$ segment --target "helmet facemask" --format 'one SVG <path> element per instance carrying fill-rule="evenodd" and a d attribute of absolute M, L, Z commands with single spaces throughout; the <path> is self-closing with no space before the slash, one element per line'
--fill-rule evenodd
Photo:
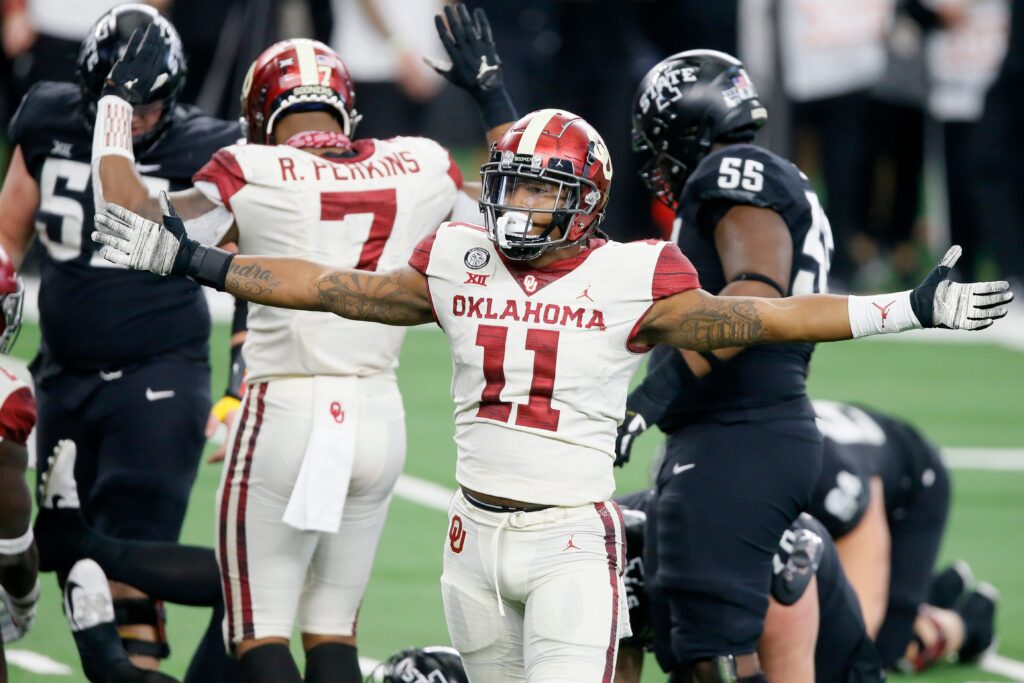
<path fill-rule="evenodd" d="M 595 183 L 570 172 L 565 172 L 516 161 L 511 153 L 503 153 L 501 160 L 484 164 L 481 170 L 483 179 L 480 203 L 488 235 L 506 257 L 515 260 L 532 260 L 552 248 L 574 246 L 584 241 L 601 220 L 594 220 L 582 234 L 574 235 L 572 229 L 577 217 L 591 214 L 599 210 L 601 195 Z M 538 196 L 537 206 L 524 206 L 520 203 L 523 196 Z M 538 224 L 536 219 L 541 216 L 550 216 L 549 222 Z"/>

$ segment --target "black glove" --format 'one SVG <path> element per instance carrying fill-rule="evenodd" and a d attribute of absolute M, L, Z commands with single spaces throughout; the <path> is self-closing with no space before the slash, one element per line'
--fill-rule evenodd
<path fill-rule="evenodd" d="M 624 420 L 618 427 L 615 446 L 615 455 L 614 466 L 621 467 L 628 462 L 631 456 L 631 449 L 636 437 L 645 431 L 647 427 L 646 421 L 642 415 L 636 411 L 627 409 Z"/>
<path fill-rule="evenodd" d="M 435 16 L 435 23 L 439 37 L 452 63 L 445 64 L 429 57 L 424 57 L 425 62 L 452 84 L 468 92 L 479 105 L 485 126 L 488 130 L 518 118 L 502 79 L 501 61 L 497 53 L 490 26 L 483 9 L 477 8 L 471 17 L 465 4 L 459 3 L 454 7 L 444 6 L 445 20 L 439 15 Z"/>
<path fill-rule="evenodd" d="M 143 32 L 142 28 L 134 30 L 124 54 L 115 64 L 106 79 L 101 96 L 113 95 L 125 100 L 134 106 L 148 102 L 151 91 L 163 85 L 169 77 L 166 71 L 164 61 L 163 38 L 159 27 L 155 24 L 150 24 Z"/>

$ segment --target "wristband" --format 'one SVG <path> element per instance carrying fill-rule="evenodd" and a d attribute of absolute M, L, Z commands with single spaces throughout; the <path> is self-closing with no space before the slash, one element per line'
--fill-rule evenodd
<path fill-rule="evenodd" d="M 120 97 L 112 96 L 104 96 L 98 101 L 97 106 L 92 148 L 92 161 L 94 162 L 105 156 L 121 156 L 134 162 L 134 157 L 131 130 L 133 108 L 129 103 Z"/>
<path fill-rule="evenodd" d="M 903 292 L 869 296 L 848 296 L 848 313 L 853 339 L 877 334 L 897 333 L 912 329 L 922 329 L 922 325 L 913 311 L 910 300 L 911 290 Z"/>
<path fill-rule="evenodd" d="M 228 386 L 225 392 L 226 397 L 232 397 L 236 399 L 241 399 L 245 389 L 245 376 L 247 367 L 242 349 L 243 344 L 239 343 L 231 347 L 230 356 L 231 361 L 230 365 Z"/>
<path fill-rule="evenodd" d="M 192 242 L 194 246 L 183 273 L 186 277 L 202 285 L 211 287 L 220 291 L 224 291 L 227 272 L 234 254 L 218 248 L 205 246 Z"/>
<path fill-rule="evenodd" d="M 505 87 L 501 87 L 490 90 L 477 89 L 471 92 L 479 108 L 485 130 L 490 130 L 506 123 L 513 122 L 518 118 L 509 93 Z"/>

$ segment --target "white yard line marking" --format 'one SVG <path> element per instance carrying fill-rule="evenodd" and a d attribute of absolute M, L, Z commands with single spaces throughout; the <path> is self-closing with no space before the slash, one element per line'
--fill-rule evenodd
<path fill-rule="evenodd" d="M 984 470 L 1013 471 L 1024 471 L 1024 449 L 965 448 L 942 448 L 943 459 L 947 466 L 953 469 Z"/>
<path fill-rule="evenodd" d="M 8 663 L 33 673 L 39 674 L 69 676 L 73 670 L 68 666 L 39 653 L 32 651 L 16 649 L 5 650 L 6 659 Z"/>
<path fill-rule="evenodd" d="M 1024 682 L 1024 662 L 1022 662 L 993 653 L 983 656 L 978 666 L 984 671 L 1004 676 L 1012 679 L 1018 682 Z"/>
<path fill-rule="evenodd" d="M 446 487 L 429 481 L 406 475 L 402 475 L 397 482 L 395 488 L 395 494 L 404 499 L 438 510 L 447 511 L 454 491 Z"/>

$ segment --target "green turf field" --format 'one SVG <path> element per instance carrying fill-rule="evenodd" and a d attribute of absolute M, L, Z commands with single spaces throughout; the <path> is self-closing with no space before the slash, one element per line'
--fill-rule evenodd
<path fill-rule="evenodd" d="M 811 385 L 814 397 L 860 401 L 911 419 L 942 445 L 1024 448 L 1024 415 L 1018 399 L 1024 379 L 1024 354 L 992 345 L 949 345 L 863 341 L 822 347 L 816 354 Z M 413 645 L 448 644 L 438 586 L 446 524 L 444 513 L 396 497 L 390 513 L 359 623 L 361 655 L 381 659 L 397 648 Z M 1024 472 L 954 471 L 954 503 L 942 559 L 965 558 L 972 562 L 976 575 L 994 583 L 1003 594 L 999 612 L 1000 654 L 1024 661 Z M 444 338 L 436 331 L 412 330 L 403 351 L 400 375 L 408 419 L 409 451 L 405 473 L 449 487 L 454 487 L 451 404 L 449 399 L 450 363 Z M 44 577 L 44 594 L 35 628 L 29 636 L 8 648 L 33 651 L 72 667 L 72 676 L 32 674 L 13 666 L 10 679 L 15 683 L 32 683 L 45 680 L 84 680 L 59 603 L 59 594 L 51 577 Z M 204 465 L 194 491 L 182 541 L 211 546 L 213 538 L 214 498 L 220 468 Z M 168 627 L 174 652 L 165 670 L 180 676 L 209 617 L 205 610 L 171 607 Z M 621 492 L 645 486 L 651 457 L 660 439 L 653 433 L 640 440 L 632 463 L 619 474 Z M 947 666 L 917 679 L 937 682 L 1000 681 L 1008 679 L 972 668 Z M 218 392 L 224 384 L 226 357 L 226 328 L 218 327 L 214 339 L 214 386 Z M 38 329 L 27 325 L 16 350 L 26 357 L 38 344 Z M 664 680 L 650 660 L 644 681 Z"/>

